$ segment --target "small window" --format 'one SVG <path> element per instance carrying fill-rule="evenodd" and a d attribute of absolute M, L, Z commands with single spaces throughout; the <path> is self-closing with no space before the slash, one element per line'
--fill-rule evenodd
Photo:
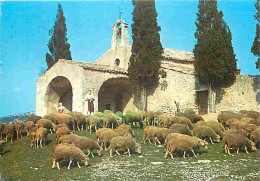
<path fill-rule="evenodd" d="M 117 66 L 121 65 L 120 64 L 120 60 L 118 59 L 116 59 L 114 64 Z"/>

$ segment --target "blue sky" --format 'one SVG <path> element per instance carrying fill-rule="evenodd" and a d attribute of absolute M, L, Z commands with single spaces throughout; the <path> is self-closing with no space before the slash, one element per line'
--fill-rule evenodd
<path fill-rule="evenodd" d="M 1 6 L 0 65 L 0 117 L 35 110 L 36 82 L 42 69 L 46 69 L 45 55 L 48 50 L 47 45 L 50 37 L 48 34 L 54 23 L 57 11 L 58 2 L 53 1 L 43 2 L 7 2 L 1 2 Z M 117 20 L 119 12 L 119 7 L 123 10 L 122 19 L 131 25 L 132 23 L 132 14 L 133 7 L 130 1 L 121 0 L 115 1 L 101 1 L 61 2 L 64 11 L 68 31 L 66 35 L 71 46 L 72 57 L 74 60 L 86 62 L 93 62 L 108 50 L 111 45 L 112 28 L 113 23 Z M 197 8 L 198 1 L 178 1 L 171 0 L 167 1 L 156 1 L 156 7 L 158 14 L 158 23 L 161 27 L 161 40 L 163 47 L 192 51 L 195 43 L 194 34 L 196 29 L 195 25 Z M 259 73 L 255 68 L 256 58 L 250 52 L 251 46 L 254 39 L 255 33 L 256 22 L 253 17 L 256 12 L 254 0 L 246 0 L 242 1 L 219 1 L 219 10 L 224 11 L 224 18 L 231 30 L 233 37 L 232 42 L 238 61 L 237 65 L 241 68 L 241 73 L 254 75 Z M 131 29 L 129 28 L 129 34 L 131 34 Z"/>

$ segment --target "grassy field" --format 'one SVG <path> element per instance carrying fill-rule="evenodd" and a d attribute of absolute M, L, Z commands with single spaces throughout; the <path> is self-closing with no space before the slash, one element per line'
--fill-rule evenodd
<path fill-rule="evenodd" d="M 52 164 L 54 149 L 56 144 L 54 135 L 48 135 L 46 148 L 39 149 L 31 148 L 29 144 L 29 138 L 25 137 L 5 145 L 0 158 L 0 165 L 1 175 L 4 180 L 89 180 L 93 181 L 106 180 L 195 180 L 247 180 L 260 180 L 260 172 L 259 167 L 260 163 L 259 152 L 250 152 L 250 154 L 245 154 L 243 150 L 239 155 L 231 156 L 226 155 L 220 147 L 220 144 L 209 145 L 207 150 L 201 149 L 200 154 L 197 158 L 193 157 L 189 157 L 185 159 L 177 156 L 174 160 L 170 159 L 164 159 L 163 147 L 156 147 L 147 143 L 142 144 L 142 155 L 134 154 L 130 156 L 124 155 L 109 157 L 108 152 L 104 152 L 102 157 L 95 156 L 94 158 L 90 157 L 89 162 L 89 166 L 84 166 L 80 169 L 74 164 L 69 171 L 67 168 L 68 162 L 66 161 L 61 162 L 61 170 L 51 168 Z M 141 142 L 143 130 L 139 129 L 134 129 L 137 140 Z M 76 134 L 83 135 L 92 138 L 96 135 L 83 131 L 77 131 Z"/>

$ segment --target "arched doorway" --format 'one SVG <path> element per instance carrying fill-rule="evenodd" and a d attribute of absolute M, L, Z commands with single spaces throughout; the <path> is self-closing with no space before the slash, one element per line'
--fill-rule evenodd
<path fill-rule="evenodd" d="M 47 110 L 47 114 L 52 113 L 56 113 L 57 111 L 57 106 L 60 101 L 65 108 L 65 112 L 69 112 L 72 111 L 72 99 L 73 95 L 72 88 L 70 81 L 66 78 L 61 76 L 59 76 L 55 78 L 49 83 L 46 94 Z"/>
<path fill-rule="evenodd" d="M 121 112 L 125 112 L 129 110 L 134 110 L 134 101 L 132 87 L 130 81 L 126 78 L 111 78 L 113 79 L 109 79 L 103 83 L 99 91 L 98 96 L 98 109 L 99 111 L 110 110 L 114 112 L 121 111 Z"/>

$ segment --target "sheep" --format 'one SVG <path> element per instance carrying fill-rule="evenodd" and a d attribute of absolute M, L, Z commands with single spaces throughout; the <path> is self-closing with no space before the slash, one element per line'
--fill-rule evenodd
<path fill-rule="evenodd" d="M 143 139 L 144 144 L 147 139 L 150 145 L 151 143 L 150 139 L 154 138 L 153 137 L 154 130 L 158 128 L 154 126 L 147 126 L 144 128 Z"/>
<path fill-rule="evenodd" d="M 165 136 L 164 132 L 166 132 L 170 129 L 166 128 L 161 128 L 155 127 L 153 130 L 152 136 L 154 141 L 155 146 L 156 146 L 156 142 L 158 142 L 158 144 L 161 144 L 160 140 L 163 140 L 164 138 L 164 134 Z"/>
<path fill-rule="evenodd" d="M 92 131 L 92 126 L 95 130 L 96 132 L 97 130 L 98 129 L 101 124 L 102 126 L 103 118 L 95 116 L 90 116 L 88 117 L 90 126 L 89 125 L 90 134 Z"/>
<path fill-rule="evenodd" d="M 200 116 L 196 114 L 189 114 L 188 117 L 192 123 L 195 123 L 199 121 L 204 121 L 204 119 Z"/>
<path fill-rule="evenodd" d="M 79 168 L 81 168 L 79 164 L 80 163 L 84 163 L 85 165 L 89 165 L 88 164 L 87 158 L 88 159 L 87 155 L 85 155 L 81 149 L 72 145 L 66 144 L 60 144 L 55 147 L 55 149 L 53 163 L 52 168 L 54 168 L 57 166 L 58 169 L 60 170 L 59 162 L 64 159 L 70 161 L 68 167 L 69 170 L 71 165 L 72 161 L 75 161 L 77 164 Z"/>
<path fill-rule="evenodd" d="M 80 112 L 70 112 L 69 114 L 73 117 L 74 125 L 76 125 L 78 130 L 80 131 L 80 126 L 81 124 L 81 129 L 82 131 L 85 123 L 85 120 L 86 116 Z"/>
<path fill-rule="evenodd" d="M 184 124 L 174 123 L 176 124 L 172 124 L 170 127 L 171 130 L 173 130 L 173 132 L 178 133 L 190 135 L 192 135 L 192 134 L 188 126 Z"/>
<path fill-rule="evenodd" d="M 218 143 L 220 140 L 220 136 L 216 134 L 212 128 L 205 126 L 198 126 L 200 127 L 195 127 L 193 131 L 193 134 L 197 137 L 201 139 L 205 139 L 209 138 L 210 142 L 214 145 L 213 140 L 215 141 L 215 139 Z"/>
<path fill-rule="evenodd" d="M 8 140 L 9 135 L 11 139 L 11 143 L 13 141 L 13 137 L 15 130 L 15 126 L 14 122 L 11 122 L 7 124 L 4 128 L 4 132 L 6 136 L 6 143 Z"/>
<path fill-rule="evenodd" d="M 124 124 L 120 124 L 122 125 L 119 125 L 118 129 L 127 129 L 132 136 L 134 136 L 134 133 L 131 127 L 131 126 Z"/>
<path fill-rule="evenodd" d="M 249 134 L 250 134 L 255 130 L 258 128 L 255 124 L 247 124 L 243 126 L 243 129 Z"/>
<path fill-rule="evenodd" d="M 0 121 L 0 141 L 2 138 L 4 129 L 4 125 L 3 122 Z"/>
<path fill-rule="evenodd" d="M 60 144 L 58 143 L 63 143 L 72 144 L 74 140 L 78 139 L 81 137 L 79 135 L 73 134 L 65 134 L 67 135 L 63 135 L 60 137 L 59 138 L 57 143 Z"/>
<path fill-rule="evenodd" d="M 0 140 L 0 151 L 2 151 L 2 144 L 3 146 L 6 142 L 4 140 Z M 1 158 L 1 153 L 0 156 Z"/>
<path fill-rule="evenodd" d="M 165 158 L 167 158 L 168 154 L 170 154 L 171 158 L 174 159 L 172 154 L 175 150 L 180 151 L 184 151 L 183 158 L 185 158 L 186 153 L 188 150 L 192 151 L 193 155 L 196 157 L 198 156 L 195 153 L 194 148 L 196 148 L 201 145 L 204 145 L 204 143 L 202 142 L 195 141 L 191 139 L 179 138 L 177 139 L 172 139 L 167 142 L 167 149 L 165 154 Z"/>
<path fill-rule="evenodd" d="M 19 139 L 19 137 L 22 137 L 22 132 L 24 128 L 24 122 L 20 120 L 18 120 L 15 125 L 15 127 L 17 135 L 17 139 Z"/>
<path fill-rule="evenodd" d="M 248 147 L 252 146 L 252 150 L 256 151 L 257 150 L 254 142 L 251 141 L 247 138 L 241 134 L 228 134 L 223 137 L 223 143 L 222 147 L 224 144 L 225 153 L 229 153 L 227 154 L 231 155 L 230 152 L 229 148 L 234 147 L 238 148 L 237 149 L 237 154 L 239 154 L 239 149 L 240 147 L 244 147 L 247 154 L 248 154 L 247 146 Z"/>
<path fill-rule="evenodd" d="M 61 136 L 71 134 L 71 133 L 68 127 L 60 127 L 56 132 L 55 134 L 56 138 L 56 142 L 58 142 L 58 141 Z"/>
<path fill-rule="evenodd" d="M 230 111 L 224 111 L 226 112 L 221 112 L 221 114 L 219 114 L 217 120 L 218 118 L 218 122 L 223 123 L 221 124 L 226 125 L 227 120 L 231 118 L 234 118 L 239 120 L 245 116 L 239 113 L 237 114 Z"/>
<path fill-rule="evenodd" d="M 102 148 L 95 140 L 88 138 L 84 137 L 80 137 L 78 138 L 73 140 L 72 145 L 74 145 L 79 148 L 82 149 L 87 149 L 88 151 L 88 152 L 87 156 L 92 155 L 93 158 L 94 156 L 92 151 L 95 150 L 97 150 L 98 155 L 101 156 L 103 148 L 102 150 Z"/>
<path fill-rule="evenodd" d="M 110 130 L 103 132 L 101 135 L 100 141 L 101 143 L 101 147 L 102 145 L 105 149 L 106 151 L 107 149 L 107 143 L 111 143 L 110 142 L 113 137 L 119 136 L 119 134 L 113 131 L 108 131 Z"/>
<path fill-rule="evenodd" d="M 102 132 L 108 131 L 112 131 L 112 129 L 110 128 L 101 128 L 97 130 L 96 133 L 96 137 L 98 141 L 99 144 L 101 137 L 101 135 L 104 133 Z"/>
<path fill-rule="evenodd" d="M 149 124 L 150 126 L 150 121 L 151 123 L 151 125 L 155 126 L 155 112 L 151 111 L 145 111 L 144 114 L 144 119 L 148 126 Z"/>
<path fill-rule="evenodd" d="M 253 119 L 257 120 L 257 119 L 260 115 L 260 113 L 256 111 L 252 111 L 251 109 L 251 111 L 245 110 L 240 110 L 239 112 L 244 115 L 244 116 L 253 118 Z"/>
<path fill-rule="evenodd" d="M 55 125 L 51 120 L 45 119 L 41 119 L 36 122 L 36 127 L 38 128 L 43 127 L 47 129 L 48 131 L 49 129 L 52 135 L 52 130 L 54 130 L 55 126 Z"/>
<path fill-rule="evenodd" d="M 45 147 L 46 140 L 45 142 L 47 135 L 47 129 L 42 127 L 41 127 L 37 129 L 36 132 L 36 147 L 39 148 L 39 143 L 41 147 L 42 148 L 44 144 Z"/>
<path fill-rule="evenodd" d="M 138 112 L 127 111 L 125 115 L 125 117 L 126 123 L 130 124 L 131 126 L 133 125 L 137 125 L 138 123 L 141 129 L 143 126 L 143 119 L 142 115 Z"/>
<path fill-rule="evenodd" d="M 239 121 L 235 121 L 231 123 L 230 126 L 231 129 L 243 129 L 244 127 L 247 123 Z"/>
<path fill-rule="evenodd" d="M 110 155 L 112 158 L 113 154 L 113 149 L 119 156 L 120 154 L 117 149 L 123 148 L 127 150 L 126 154 L 127 152 L 131 157 L 130 150 L 140 153 L 139 154 L 141 153 L 141 145 L 137 143 L 136 142 L 131 136 L 116 136 L 111 139 L 110 145 L 108 149 L 110 150 Z"/>
<path fill-rule="evenodd" d="M 30 143 L 31 147 L 35 147 L 36 149 L 36 135 L 37 127 L 33 127 L 33 129 L 32 127 L 29 134 L 30 138 Z"/>
<path fill-rule="evenodd" d="M 204 121 L 199 121 L 195 123 L 195 127 L 201 126 L 205 126 L 206 124 L 206 122 Z"/>
<path fill-rule="evenodd" d="M 42 118 L 44 119 L 48 119 L 51 120 L 54 124 L 58 124 L 57 123 L 55 120 L 55 115 L 57 114 L 53 113 L 51 113 L 46 115 Z"/>
<path fill-rule="evenodd" d="M 206 122 L 205 126 L 209 127 L 213 129 L 215 133 L 221 137 L 223 137 L 223 132 L 221 128 L 223 127 L 221 126 L 222 124 L 215 121 L 209 121 L 207 122 Z"/>
<path fill-rule="evenodd" d="M 130 134 L 131 135 L 129 131 L 127 130 L 129 129 L 125 129 L 121 128 L 122 129 L 114 129 L 113 131 L 119 134 L 119 136 L 123 136 L 127 134 Z"/>
<path fill-rule="evenodd" d="M 251 133 L 251 140 L 254 141 L 255 144 L 259 146 L 258 143 L 259 145 L 260 139 L 260 127 L 259 127 L 252 132 Z"/>
<path fill-rule="evenodd" d="M 228 134 L 241 134 L 245 136 L 246 138 L 247 136 L 247 132 L 243 129 L 230 129 L 226 130 L 223 134 L 223 136 L 224 136 Z"/>
<path fill-rule="evenodd" d="M 122 118 L 119 117 L 112 113 L 105 113 L 103 117 L 104 119 L 104 126 L 106 127 L 111 126 L 112 129 L 115 129 L 113 128 L 120 124 Z"/>
<path fill-rule="evenodd" d="M 233 118 L 229 118 L 226 122 L 225 125 L 230 128 L 230 125 L 234 122 L 240 121 L 238 119 L 231 117 Z"/>
<path fill-rule="evenodd" d="M 56 127 L 54 128 L 56 132 L 59 128 L 65 127 L 69 129 L 67 125 L 65 124 L 59 124 L 54 126 Z"/>
<path fill-rule="evenodd" d="M 165 127 L 169 127 L 172 123 L 172 117 L 170 115 L 166 114 L 158 114 L 160 115 L 156 115 L 156 118 L 159 126 L 160 125 L 162 124 L 164 128 Z"/>
<path fill-rule="evenodd" d="M 34 126 L 34 122 L 32 121 L 27 121 L 26 123 L 26 127 L 27 137 L 29 137 L 29 134 L 31 130 Z"/>
<path fill-rule="evenodd" d="M 187 125 L 191 131 L 194 127 L 194 126 L 188 118 L 182 116 L 180 117 L 174 117 L 172 120 L 172 124 L 176 123 L 183 124 Z"/>
<path fill-rule="evenodd" d="M 39 119 L 43 119 L 42 118 L 41 116 L 33 115 L 29 115 L 26 119 L 26 121 L 33 121 L 35 124 Z"/>
<path fill-rule="evenodd" d="M 54 117 L 55 122 L 58 124 L 66 124 L 71 130 L 71 128 L 74 129 L 75 125 L 73 121 L 73 119 L 71 115 L 64 113 L 60 113 L 62 114 L 56 114 Z"/>

